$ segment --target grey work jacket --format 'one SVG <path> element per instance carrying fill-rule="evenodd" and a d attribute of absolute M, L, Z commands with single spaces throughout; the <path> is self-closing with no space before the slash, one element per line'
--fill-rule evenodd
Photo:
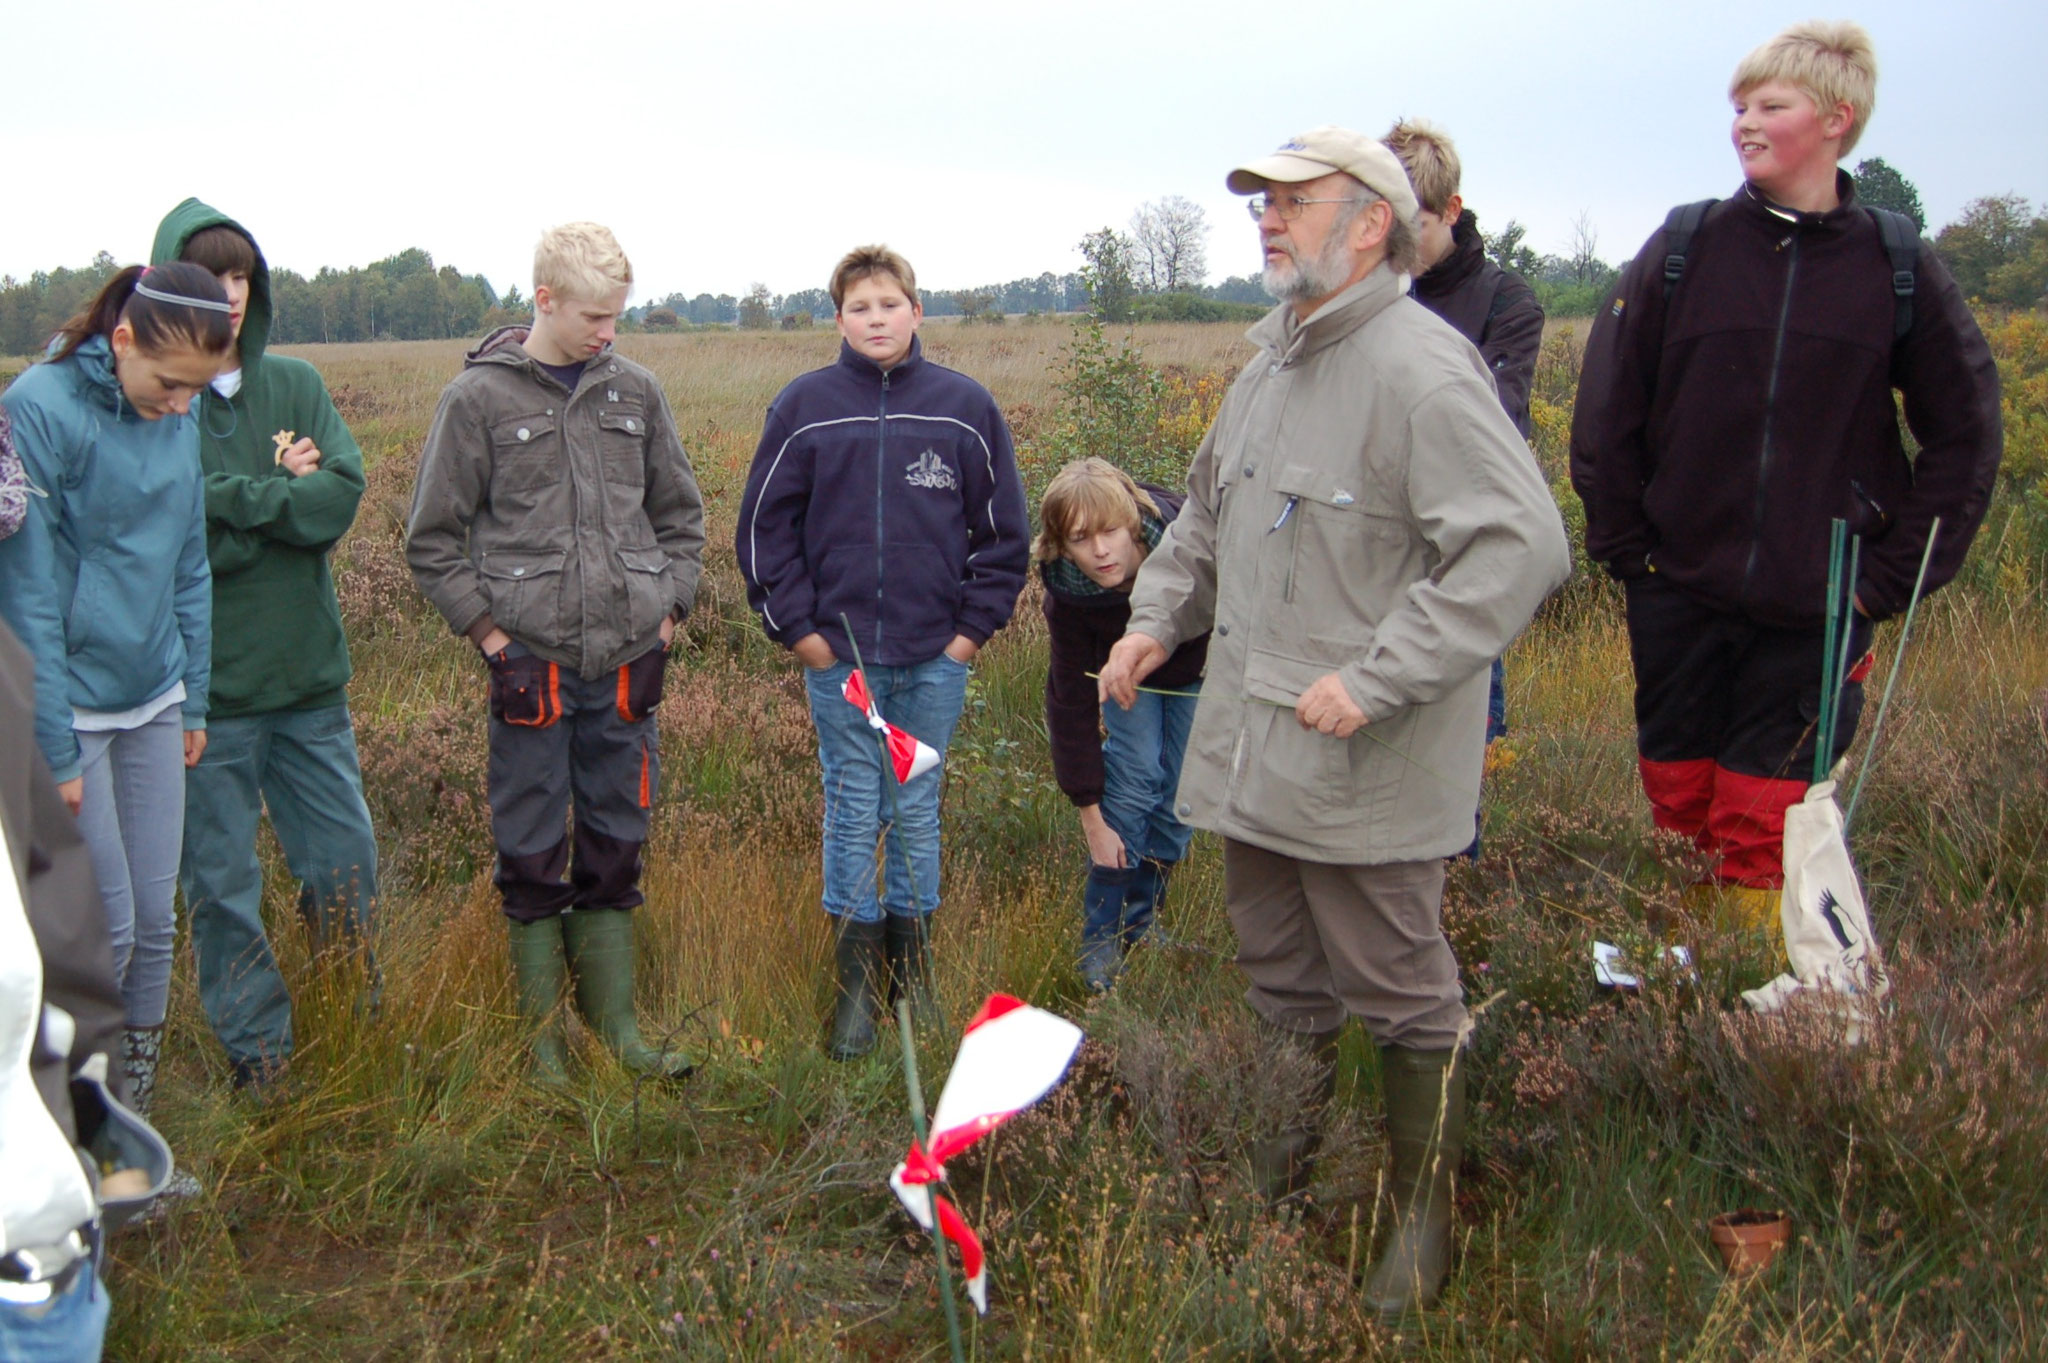
<path fill-rule="evenodd" d="M 1137 575 L 1128 633 L 1148 634 L 1169 649 L 1213 626 L 1207 667 L 1176 806 L 1183 820 L 1286 855 L 1325 863 L 1376 864 L 1447 856 L 1470 844 L 1481 776 L 1489 668 L 1571 567 L 1561 518 L 1526 447 L 1502 411 L 1491 376 L 1471 344 L 1405 294 L 1406 280 L 1384 265 L 1299 324 L 1285 303 L 1247 333 L 1262 351 L 1237 377 L 1190 469 L 1188 502 Z M 1303 730 L 1291 710 L 1303 690 L 1333 671 L 1370 722 L 1349 740 Z"/>
<path fill-rule="evenodd" d="M 523 327 L 500 329 L 470 354 L 465 370 L 443 392 L 420 462 L 408 532 L 407 557 L 416 582 L 455 632 L 477 636 L 479 624 L 493 624 L 535 652 L 592 680 L 653 648 L 662 618 L 685 616 L 696 598 L 704 541 L 701 495 L 664 396 L 652 373 L 608 350 L 589 360 L 572 395 L 525 353 Z"/>

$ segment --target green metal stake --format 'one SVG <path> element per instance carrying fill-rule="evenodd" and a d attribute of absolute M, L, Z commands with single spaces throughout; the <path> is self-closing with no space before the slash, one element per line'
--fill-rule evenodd
<path fill-rule="evenodd" d="M 1840 618 L 1838 651 L 1834 673 L 1834 694 L 1826 712 L 1828 729 L 1825 753 L 1830 771 L 1834 764 L 1834 750 L 1839 733 L 1841 696 L 1846 686 L 1846 677 L 1850 664 L 1849 656 L 1853 634 L 1855 586 L 1860 566 L 1860 535 L 1850 538 L 1847 574 L 1843 582 L 1839 610 Z"/>
<path fill-rule="evenodd" d="M 1812 785 L 1824 781 L 1829 764 L 1828 759 L 1830 698 L 1834 690 L 1834 675 L 1842 562 L 1846 523 L 1837 517 L 1831 523 L 1824 638 L 1821 702 Z"/>
<path fill-rule="evenodd" d="M 1845 835 L 1855 816 L 1864 786 L 1869 775 L 1910 637 L 1914 619 L 1928 572 L 1941 524 L 1940 517 L 1935 517 L 1931 524 L 1928 538 L 1902 625 L 1901 633 L 1879 708 L 1844 818 Z"/>
<path fill-rule="evenodd" d="M 931 1233 L 936 1254 L 939 1291 L 943 1307 L 951 1356 L 955 1363 L 964 1363 L 963 1346 L 956 1305 L 950 1289 L 950 1271 L 939 1213 L 937 1186 L 934 1182 L 926 1187 L 932 1224 Z M 923 1101 L 916 1060 L 910 1005 L 907 998 L 898 998 L 896 1010 L 913 1131 L 920 1146 L 929 1149 Z"/>

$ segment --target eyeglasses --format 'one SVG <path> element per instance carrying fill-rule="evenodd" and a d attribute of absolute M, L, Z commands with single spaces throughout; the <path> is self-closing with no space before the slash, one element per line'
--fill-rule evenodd
<path fill-rule="evenodd" d="M 1309 205 L 1324 203 L 1344 203 L 1352 201 L 1347 197 L 1327 198 L 1310 198 L 1294 195 L 1257 194 L 1248 199 L 1246 204 L 1249 215 L 1255 222 L 1261 220 L 1269 209 L 1276 212 L 1281 221 L 1290 222 L 1298 219 Z"/>

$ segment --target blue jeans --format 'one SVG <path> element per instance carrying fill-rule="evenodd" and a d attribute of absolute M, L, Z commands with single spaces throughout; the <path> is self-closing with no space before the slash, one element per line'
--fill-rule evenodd
<path fill-rule="evenodd" d="M 110 1307 L 107 1289 L 87 1267 L 80 1270 L 64 1292 L 37 1306 L 25 1306 L 0 1300 L 0 1363 L 99 1363 Z"/>
<path fill-rule="evenodd" d="M 256 850 L 259 821 L 265 807 L 292 874 L 300 881 L 299 912 L 319 947 L 367 940 L 377 888 L 377 849 L 364 796 L 350 714 L 345 705 L 210 720 L 208 748 L 185 782 L 184 858 L 180 877 L 190 920 L 202 1004 L 217 1037 L 233 1062 L 272 1065 L 289 1057 L 293 1047 L 290 999 L 266 935 L 262 914 L 262 873 Z"/>
<path fill-rule="evenodd" d="M 124 998 L 127 1026 L 152 1029 L 165 1023 L 175 931 L 174 908 L 184 807 L 183 729 L 180 709 L 174 705 L 135 730 L 78 731 L 82 757 L 83 795 L 77 823 L 87 846 L 107 917 L 115 970 Z"/>
<path fill-rule="evenodd" d="M 897 916 L 928 915 L 938 907 L 940 876 L 939 814 L 942 764 L 889 794 L 896 781 L 864 712 L 846 700 L 842 690 L 853 666 L 841 661 L 830 668 L 805 670 L 812 716 L 818 735 L 824 798 L 823 841 L 823 906 L 827 912 L 863 922 L 879 921 L 884 910 Z M 942 653 L 918 665 L 868 668 L 867 683 L 884 718 L 944 755 L 963 707 L 970 667 Z M 887 829 L 885 887 L 878 898 L 876 844 Z"/>
<path fill-rule="evenodd" d="M 1198 687 L 1173 695 L 1140 691 L 1128 712 L 1112 702 L 1103 704 L 1105 784 L 1100 807 L 1105 820 L 1124 843 L 1129 865 L 1145 859 L 1171 864 L 1183 858 L 1193 830 L 1175 816 L 1174 807 L 1188 737 L 1197 704 Z"/>

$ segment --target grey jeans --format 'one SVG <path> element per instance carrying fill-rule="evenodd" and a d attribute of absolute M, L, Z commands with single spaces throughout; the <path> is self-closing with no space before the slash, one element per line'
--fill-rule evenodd
<path fill-rule="evenodd" d="M 83 788 L 78 827 L 88 847 L 104 905 L 129 1027 L 159 1027 L 165 1020 L 173 953 L 175 888 L 181 850 L 185 799 L 182 716 L 175 704 L 144 725 L 131 730 L 80 731 Z"/>
<path fill-rule="evenodd" d="M 1458 1045 L 1468 1022 L 1455 958 L 1442 932 L 1440 916 L 1444 871 L 1442 860 L 1368 865 L 1343 865 L 1304 861 L 1235 840 L 1225 839 L 1225 902 L 1239 941 L 1236 961 L 1248 978 L 1247 1001 L 1268 1023 L 1295 1032 L 1324 1032 L 1340 1026 L 1347 1014 L 1360 1018 L 1377 1043 L 1432 1051 Z"/>

